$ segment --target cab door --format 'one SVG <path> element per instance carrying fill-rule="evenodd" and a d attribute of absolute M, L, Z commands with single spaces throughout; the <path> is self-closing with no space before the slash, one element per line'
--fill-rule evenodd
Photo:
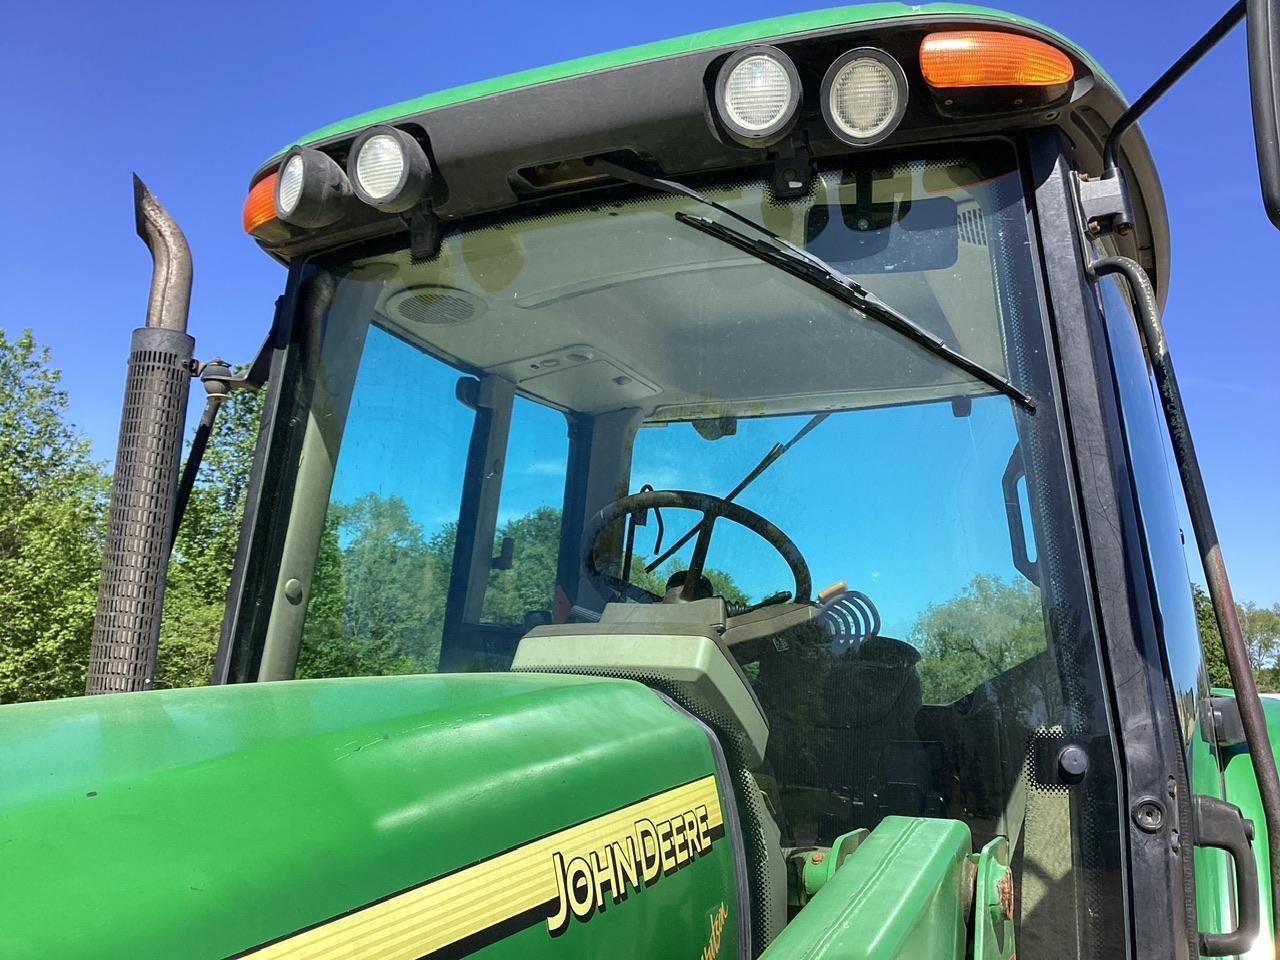
<path fill-rule="evenodd" d="M 1101 277 L 1096 288 L 1106 331 L 1152 593 L 1151 600 L 1163 652 L 1170 697 L 1182 739 L 1187 778 L 1193 794 L 1226 799 L 1219 752 L 1212 727 L 1203 720 L 1211 715 L 1208 672 L 1197 624 L 1182 521 L 1186 510 L 1172 465 L 1168 437 L 1128 293 L 1118 276 Z M 1193 851 L 1198 929 L 1209 933 L 1235 928 L 1232 870 L 1226 854 L 1218 849 L 1196 846 Z"/>

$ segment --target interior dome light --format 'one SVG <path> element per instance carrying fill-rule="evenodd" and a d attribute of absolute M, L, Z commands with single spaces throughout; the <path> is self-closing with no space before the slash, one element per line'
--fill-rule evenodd
<path fill-rule="evenodd" d="M 791 59 L 775 47 L 761 45 L 745 48 L 731 55 L 722 66 L 717 77 L 715 92 L 718 114 L 729 135 L 737 142 L 750 146 L 766 146 L 783 138 L 794 124 L 801 96 L 801 87 L 798 73 Z"/>
<path fill-rule="evenodd" d="M 907 97 L 906 76 L 900 65 L 888 54 L 873 48 L 858 48 L 843 55 L 832 64 L 823 80 L 821 95 L 821 106 L 828 126 L 839 139 L 854 145 L 871 145 L 888 137 L 896 128 L 905 112 Z"/>
<path fill-rule="evenodd" d="M 432 177 L 430 162 L 422 146 L 407 132 L 392 126 L 381 125 L 365 131 L 354 142 L 348 158 L 348 174 L 355 192 L 361 201 L 383 212 L 404 212 L 416 206 L 428 193 Z"/>
<path fill-rule="evenodd" d="M 288 151 L 280 166 L 275 186 L 274 203 L 276 217 L 281 221 L 301 227 L 314 228 L 324 227 L 338 220 L 345 211 L 345 200 L 352 193 L 346 175 L 338 164 L 326 154 L 313 148 L 298 146 Z"/>

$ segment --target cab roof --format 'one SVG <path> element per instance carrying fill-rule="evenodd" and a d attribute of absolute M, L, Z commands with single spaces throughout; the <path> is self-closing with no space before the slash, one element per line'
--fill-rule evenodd
<path fill-rule="evenodd" d="M 310 132 L 289 145 L 310 145 L 343 163 L 357 133 L 369 127 L 389 122 L 414 131 L 427 147 L 444 189 L 433 208 L 444 224 L 512 208 L 535 196 L 524 172 L 619 150 L 646 158 L 655 170 L 676 178 L 770 163 L 773 152 L 722 142 L 707 119 L 706 78 L 718 62 L 744 46 L 765 41 L 793 51 L 829 50 L 845 41 L 876 45 L 908 42 L 937 29 L 997 29 L 1038 38 L 1064 51 L 1076 64 L 1076 78 L 1066 101 L 1046 112 L 1026 108 L 1016 113 L 950 121 L 940 117 L 920 129 L 902 128 L 880 146 L 888 150 L 926 141 L 1011 135 L 1038 127 L 1057 127 L 1069 165 L 1082 173 L 1100 174 L 1103 142 L 1128 104 L 1112 78 L 1086 52 L 1059 33 L 1032 20 L 990 7 L 950 3 L 914 5 L 881 2 L 837 7 L 750 22 L 626 48 L 454 87 L 359 114 Z M 1136 230 L 1117 241 L 1118 251 L 1137 260 L 1151 275 L 1161 305 L 1168 287 L 1169 235 L 1163 194 L 1145 139 L 1135 126 L 1121 141 L 1121 164 L 1127 168 Z M 283 261 L 405 228 L 402 218 L 358 211 L 330 229 L 298 232 L 276 222 L 270 235 L 256 235 L 263 247 Z M 254 173 L 255 183 L 277 168 L 283 148 Z M 813 156 L 852 151 L 840 144 L 815 144 Z"/>
<path fill-rule="evenodd" d="M 309 144 L 347 134 L 380 123 L 388 123 L 422 112 L 527 87 L 702 50 L 761 42 L 833 27 L 850 26 L 906 17 L 951 16 L 982 19 L 1025 28 L 1052 38 L 1090 66 L 1093 72 L 1119 92 L 1114 80 L 1081 48 L 1058 32 L 1034 20 L 1005 11 L 973 4 L 941 3 L 913 4 L 883 2 L 845 5 L 753 21 L 632 46 L 452 87 L 357 114 L 312 131 L 273 154 L 273 159 L 295 144 Z"/>

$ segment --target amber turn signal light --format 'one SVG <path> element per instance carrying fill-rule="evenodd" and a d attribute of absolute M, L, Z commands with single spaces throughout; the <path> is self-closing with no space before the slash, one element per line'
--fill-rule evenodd
<path fill-rule="evenodd" d="M 242 221 L 245 232 L 251 234 L 265 223 L 275 219 L 274 195 L 278 174 L 274 171 L 253 184 L 244 203 L 242 214 Z"/>
<path fill-rule="evenodd" d="M 1031 37 L 994 31 L 964 30 L 932 33 L 923 38 L 920 49 L 920 67 L 926 82 L 935 89 L 989 87 L 1048 87 L 1065 85 L 1074 78 L 1074 65 L 1064 53 L 1047 43 Z"/>

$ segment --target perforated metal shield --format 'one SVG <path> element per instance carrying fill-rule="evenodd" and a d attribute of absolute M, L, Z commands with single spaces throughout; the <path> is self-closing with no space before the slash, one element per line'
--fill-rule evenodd
<path fill-rule="evenodd" d="M 194 342 L 186 333 L 145 327 L 133 333 L 104 552 L 86 689 L 89 694 L 142 690 L 150 686 L 160 625 L 179 464 Z"/>

